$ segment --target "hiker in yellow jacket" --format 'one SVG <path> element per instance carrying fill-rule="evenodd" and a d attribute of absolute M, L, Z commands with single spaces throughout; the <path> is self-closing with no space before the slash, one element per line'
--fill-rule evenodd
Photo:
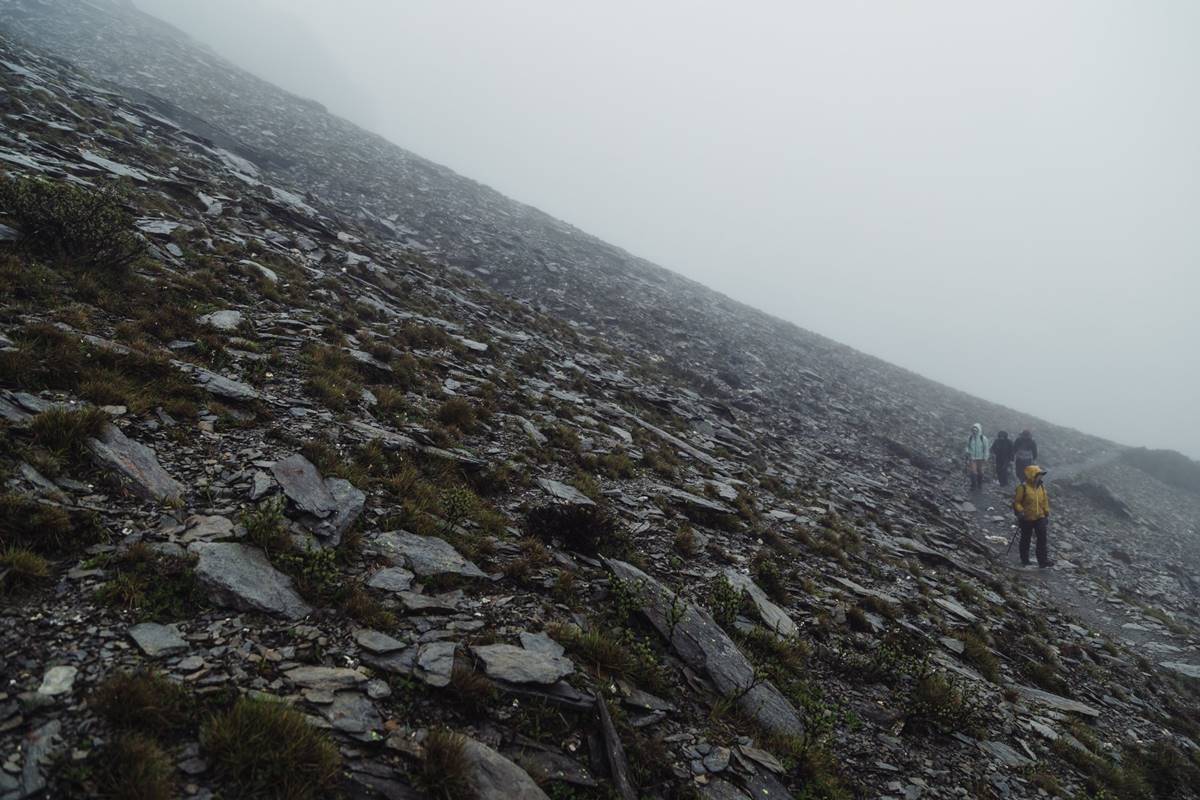
<path fill-rule="evenodd" d="M 1036 552 L 1039 568 L 1046 568 L 1053 565 L 1048 556 L 1047 543 L 1047 529 L 1050 510 L 1048 496 L 1043 482 L 1046 471 L 1035 465 L 1031 465 L 1025 468 L 1024 475 L 1025 480 L 1017 486 L 1012 506 L 1017 516 L 1020 529 L 1020 552 L 1022 565 L 1029 565 L 1029 552 L 1031 537 L 1036 531 L 1037 537 Z"/>

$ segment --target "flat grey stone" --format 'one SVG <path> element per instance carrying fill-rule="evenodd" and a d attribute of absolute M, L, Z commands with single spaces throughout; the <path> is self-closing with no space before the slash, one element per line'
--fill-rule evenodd
<path fill-rule="evenodd" d="M 396 567 L 389 567 L 378 570 L 365 584 L 370 588 L 396 593 L 408 591 L 411 587 L 415 576 L 409 570 Z"/>
<path fill-rule="evenodd" d="M 338 546 L 346 532 L 350 530 L 360 517 L 365 506 L 366 495 L 347 480 L 340 478 L 327 478 L 324 483 L 336 506 L 334 512 L 324 519 L 308 514 L 300 520 L 307 529 L 320 539 L 322 545 L 326 547 L 334 547 Z"/>
<path fill-rule="evenodd" d="M 672 487 L 662 486 L 660 490 L 662 494 L 672 501 L 703 511 L 716 514 L 733 515 L 738 512 L 730 506 Z"/>
<path fill-rule="evenodd" d="M 945 598 L 935 598 L 933 601 L 943 608 L 967 622 L 974 622 L 979 619 L 976 615 L 955 601 Z"/>
<path fill-rule="evenodd" d="M 178 540 L 184 544 L 189 544 L 194 541 L 210 541 L 233 538 L 234 534 L 234 523 L 225 516 L 211 516 L 195 515 L 185 520 L 186 530 Z"/>
<path fill-rule="evenodd" d="M 254 611 L 272 614 L 293 620 L 301 619 L 312 612 L 312 608 L 299 597 L 290 578 L 274 568 L 264 554 L 258 549 L 237 543 L 194 542 L 188 550 L 199 557 L 195 571 L 197 579 L 209 592 L 212 599 L 220 605 L 246 611 Z"/>
<path fill-rule="evenodd" d="M 428 684 L 435 687 L 444 687 L 448 685 L 452 674 L 457 643 L 444 641 L 421 645 L 416 649 L 413 674 Z"/>
<path fill-rule="evenodd" d="M 250 385 L 200 367 L 191 367 L 197 383 L 207 391 L 215 396 L 238 402 L 247 402 L 259 399 L 262 395 Z"/>
<path fill-rule="evenodd" d="M 224 332 L 232 332 L 237 330 L 243 322 L 243 315 L 239 310 L 219 310 L 204 315 L 199 318 L 199 322 L 202 324 Z"/>
<path fill-rule="evenodd" d="M 728 768 L 731 756 L 731 750 L 726 747 L 722 747 L 718 746 L 713 748 L 711 752 L 703 758 L 703 764 L 706 770 L 711 773 L 717 773 L 722 772 Z"/>
<path fill-rule="evenodd" d="M 798 635 L 799 630 L 795 623 L 785 611 L 769 599 L 764 591 L 754 583 L 750 577 L 728 567 L 723 574 L 734 589 L 747 593 L 758 611 L 763 624 L 771 631 L 782 637 L 793 637 Z"/>
<path fill-rule="evenodd" d="M 253 501 L 257 501 L 274 489 L 277 485 L 271 476 L 262 470 L 257 470 L 252 477 L 252 485 L 249 494 L 249 499 Z"/>
<path fill-rule="evenodd" d="M 145 499 L 163 501 L 173 501 L 181 499 L 184 493 L 184 486 L 170 476 L 158 461 L 152 449 L 128 437 L 114 425 L 107 424 L 98 438 L 89 439 L 89 446 L 98 464 L 113 471 L 137 494 Z"/>
<path fill-rule="evenodd" d="M 333 697 L 332 702 L 321 707 L 320 712 L 334 729 L 349 734 L 363 734 L 383 728 L 383 720 L 375 706 L 368 698 L 358 691 L 339 691 Z"/>
<path fill-rule="evenodd" d="M 1008 767 L 1014 769 L 1019 769 L 1034 763 L 1031 759 L 1019 753 L 1009 745 L 996 741 L 980 741 L 978 744 L 980 749 L 989 754 Z"/>
<path fill-rule="evenodd" d="M 1100 716 L 1100 712 L 1096 709 L 1074 700 L 1057 695 L 1037 688 L 1022 686 L 1014 686 L 1015 690 L 1025 699 L 1036 702 L 1057 710 L 1094 717 Z"/>
<path fill-rule="evenodd" d="M 473 739 L 467 738 L 464 751 L 467 761 L 465 775 L 474 793 L 476 800 L 549 800 L 547 796 L 524 770 L 497 752 Z"/>
<path fill-rule="evenodd" d="M 527 650 L 551 656 L 565 656 L 565 648 L 544 632 L 537 633 L 521 632 L 519 636 L 522 646 Z"/>
<path fill-rule="evenodd" d="M 130 636 L 142 651 L 148 656 L 155 658 L 182 652 L 188 649 L 188 644 L 180 635 L 177 628 L 173 625 L 166 625 L 150 622 L 146 622 L 131 627 L 128 632 Z"/>
<path fill-rule="evenodd" d="M 328 517 L 338 510 L 338 503 L 324 480 L 314 465 L 301 454 L 297 453 L 275 463 L 270 470 L 288 498 L 303 512 L 321 519 Z"/>
<path fill-rule="evenodd" d="M 374 653 L 387 653 L 401 650 L 405 647 L 404 643 L 384 633 L 369 629 L 358 629 L 353 635 L 356 642 L 359 646 Z"/>
<path fill-rule="evenodd" d="M 1200 679 L 1200 666 L 1179 662 L 1161 662 L 1161 666 L 1187 677 L 1196 679 Z"/>
<path fill-rule="evenodd" d="M 78 671 L 75 666 L 56 666 L 48 669 L 44 674 L 42 682 L 37 692 L 40 696 L 53 697 L 70 693 L 73 688 Z"/>
<path fill-rule="evenodd" d="M 482 578 L 487 577 L 476 565 L 466 559 L 452 546 L 440 538 L 421 536 L 400 530 L 378 534 L 371 542 L 385 557 L 405 566 L 416 574 L 423 577 L 432 575 L 453 574 Z"/>
<path fill-rule="evenodd" d="M 757 682 L 754 668 L 729 637 L 704 609 L 676 598 L 672 592 L 641 570 L 625 562 L 607 558 L 605 562 L 616 577 L 641 590 L 644 602 L 641 611 L 688 666 L 708 677 L 722 696 L 736 698 L 738 707 L 753 718 L 770 733 L 786 735 L 804 735 L 805 726 L 798 712 L 770 681 Z"/>
<path fill-rule="evenodd" d="M 47 785 L 44 769 L 48 768 L 61 732 L 61 721 L 56 719 L 47 722 L 36 730 L 25 736 L 22 745 L 24 760 L 16 793 L 11 796 L 18 799 L 38 796 L 46 789 Z"/>
<path fill-rule="evenodd" d="M 399 592 L 397 596 L 404 605 L 407 610 L 417 612 L 453 612 L 458 610 L 464 596 L 462 590 L 457 590 L 450 592 L 431 596 L 413 592 Z"/>
<path fill-rule="evenodd" d="M 515 684 L 528 684 L 551 685 L 574 672 L 574 664 L 570 659 L 562 655 L 554 655 L 528 650 L 510 644 L 494 644 L 473 647 L 472 652 L 484 662 L 485 672 L 489 677 Z"/>
<path fill-rule="evenodd" d="M 287 670 L 284 674 L 287 679 L 299 686 L 309 689 L 332 691 L 354 688 L 367 681 L 367 676 L 357 670 L 347 668 L 316 666 L 300 666 Z"/>
<path fill-rule="evenodd" d="M 543 478 L 538 478 L 538 485 L 556 500 L 569 505 L 588 506 L 595 505 L 594 501 L 572 486 L 554 480 Z"/>

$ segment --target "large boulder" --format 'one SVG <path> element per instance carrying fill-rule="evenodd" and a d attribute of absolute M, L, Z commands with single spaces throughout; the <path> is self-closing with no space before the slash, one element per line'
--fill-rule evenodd
<path fill-rule="evenodd" d="M 211 598 L 218 604 L 240 610 L 273 614 L 292 620 L 299 620 L 314 610 L 299 597 L 289 577 L 275 569 L 260 550 L 239 543 L 223 542 L 193 542 L 188 551 L 199 557 L 195 570 L 197 579 L 208 591 Z"/>

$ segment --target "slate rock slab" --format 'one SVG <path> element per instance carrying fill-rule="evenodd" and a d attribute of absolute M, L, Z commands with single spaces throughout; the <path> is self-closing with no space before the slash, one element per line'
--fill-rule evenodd
<path fill-rule="evenodd" d="M 321 707 L 321 713 L 334 729 L 349 734 L 363 734 L 383 728 L 383 720 L 375 706 L 367 697 L 356 691 L 339 691 L 334 696 L 332 702 Z"/>
<path fill-rule="evenodd" d="M 320 539 L 322 545 L 329 547 L 338 546 L 346 532 L 350 530 L 361 515 L 365 506 L 366 495 L 347 480 L 340 478 L 326 478 L 325 483 L 326 488 L 333 499 L 336 507 L 332 514 L 324 519 L 311 515 L 305 515 L 300 521 L 307 529 Z"/>
<path fill-rule="evenodd" d="M 595 506 L 594 501 L 572 486 L 553 480 L 539 477 L 538 482 L 539 486 L 556 500 L 568 505 L 587 506 Z"/>
<path fill-rule="evenodd" d="M 1189 678 L 1200 679 L 1200 665 L 1196 665 L 1179 662 L 1162 662 L 1161 666 Z"/>
<path fill-rule="evenodd" d="M 798 627 L 785 611 L 769 599 L 764 591 L 754 583 L 750 577 L 739 572 L 729 567 L 724 573 L 725 577 L 735 590 L 745 592 L 750 598 L 758 611 L 764 625 L 779 636 L 786 637 L 798 636 L 799 631 Z"/>
<path fill-rule="evenodd" d="M 185 520 L 186 529 L 179 540 L 186 545 L 194 541 L 210 541 L 235 537 L 233 521 L 223 516 L 213 516 L 195 515 Z"/>
<path fill-rule="evenodd" d="M 54 697 L 70 693 L 73 689 L 78 670 L 75 666 L 56 666 L 48 669 L 44 674 L 42 682 L 36 694 L 48 697 Z"/>
<path fill-rule="evenodd" d="M 1014 686 L 1015 690 L 1025 699 L 1039 703 L 1060 711 L 1080 714 L 1093 717 L 1100 717 L 1100 711 L 1077 701 L 1054 694 L 1037 688 L 1021 686 Z"/>
<path fill-rule="evenodd" d="M 229 309 L 212 312 L 204 315 L 199 318 L 200 323 L 209 327 L 225 332 L 235 332 L 243 322 L 243 316 L 240 311 Z"/>
<path fill-rule="evenodd" d="M 301 454 L 297 453 L 275 463 L 271 468 L 272 473 L 288 498 L 303 512 L 323 520 L 338 510 L 338 503 L 324 480 L 314 465 Z"/>
<path fill-rule="evenodd" d="M 305 688 L 326 691 L 332 691 L 353 688 L 367 681 L 367 676 L 357 670 L 347 668 L 316 666 L 299 666 L 286 671 L 285 675 L 292 683 Z"/>
<path fill-rule="evenodd" d="M 261 398 L 260 393 L 250 385 L 199 367 L 192 367 L 196 383 L 213 395 L 219 397 L 237 402 L 248 402 Z"/>
<path fill-rule="evenodd" d="M 473 654 L 484 662 L 485 672 L 489 677 L 515 684 L 528 684 L 551 685 L 574 672 L 574 663 L 565 656 L 531 650 L 507 644 L 495 644 L 472 647 Z"/>
<path fill-rule="evenodd" d="M 467 763 L 465 776 L 478 800 L 549 800 L 547 796 L 524 770 L 505 757 L 480 742 L 467 738 L 464 749 Z"/>
<path fill-rule="evenodd" d="M 451 545 L 440 538 L 421 536 L 400 530 L 378 534 L 372 541 L 375 548 L 394 563 L 402 564 L 417 575 L 422 577 L 446 574 L 455 574 L 471 577 L 486 578 L 486 574 L 474 564 L 465 558 Z"/>
<path fill-rule="evenodd" d="M 89 439 L 89 447 L 98 464 L 117 473 L 121 480 L 140 496 L 148 500 L 173 501 L 183 497 L 184 486 L 170 476 L 158 461 L 154 451 L 149 447 L 129 438 L 115 425 L 107 424 L 98 438 Z"/>
<path fill-rule="evenodd" d="M 554 656 L 564 656 L 565 648 L 553 639 L 546 632 L 532 633 L 523 631 L 519 635 L 521 644 L 526 650 Z"/>
<path fill-rule="evenodd" d="M 182 637 L 175 626 L 146 622 L 131 627 L 128 632 L 130 636 L 142 651 L 151 658 L 156 658 L 182 652 L 188 649 L 188 644 Z"/>
<path fill-rule="evenodd" d="M 708 677 L 723 696 L 737 698 L 737 706 L 771 733 L 786 735 L 804 735 L 805 727 L 799 713 L 770 681 L 755 683 L 754 668 L 729 637 L 704 609 L 677 599 L 671 591 L 639 569 L 623 561 L 607 558 L 605 562 L 616 577 L 640 589 L 643 601 L 642 612 L 688 666 Z"/>
<path fill-rule="evenodd" d="M 298 620 L 310 614 L 313 610 L 297 593 L 290 578 L 274 568 L 260 550 L 238 543 L 218 542 L 196 542 L 189 546 L 189 551 L 199 557 L 194 571 L 197 579 L 217 604 L 241 610 L 273 614 L 292 620 Z"/>
<path fill-rule="evenodd" d="M 409 570 L 397 567 L 388 567 L 375 572 L 367 582 L 367 586 L 374 589 L 396 593 L 408 591 L 411 587 L 415 576 Z"/>

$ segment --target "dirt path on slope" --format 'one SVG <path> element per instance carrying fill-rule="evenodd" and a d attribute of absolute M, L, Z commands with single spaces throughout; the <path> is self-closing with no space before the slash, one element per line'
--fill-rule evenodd
<path fill-rule="evenodd" d="M 1186 654 L 1183 642 L 1177 640 L 1165 627 L 1145 620 L 1135 607 L 1114 598 L 1088 575 L 1075 567 L 1068 552 L 1056 554 L 1054 520 L 1052 516 L 1049 533 L 1049 549 L 1054 565 L 1047 569 L 1020 566 L 1019 538 L 1010 505 L 1015 483 L 1005 488 L 992 483 L 979 492 L 969 492 L 966 496 L 974 506 L 974 527 L 993 555 L 995 564 L 1011 571 L 1034 594 L 1052 606 L 1077 619 L 1082 626 L 1128 644 L 1143 652 L 1150 661 L 1174 660 Z M 1054 482 L 1072 478 L 1115 461 L 1122 452 L 1114 449 L 1084 462 L 1063 464 L 1046 463 L 1048 486 L 1053 487 Z"/>

